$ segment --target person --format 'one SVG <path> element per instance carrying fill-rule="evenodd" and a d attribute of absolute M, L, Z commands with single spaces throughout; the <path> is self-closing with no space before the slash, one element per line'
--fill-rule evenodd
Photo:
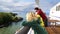
<path fill-rule="evenodd" d="M 27 12 L 26 19 L 22 24 L 24 27 L 27 26 L 33 29 L 34 30 L 34 34 L 48 34 L 44 27 L 42 27 L 41 22 L 42 24 L 42 20 L 41 17 L 37 17 L 40 15 L 38 15 L 33 12 L 29 12 L 28 14 Z"/>
<path fill-rule="evenodd" d="M 48 21 L 47 17 L 43 11 L 37 7 L 34 9 L 36 10 L 36 14 L 39 14 L 42 18 L 44 22 L 45 27 L 49 26 L 48 25 Z"/>

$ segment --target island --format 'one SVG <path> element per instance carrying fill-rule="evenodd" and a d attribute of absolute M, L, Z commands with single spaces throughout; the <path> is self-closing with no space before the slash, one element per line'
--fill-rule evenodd
<path fill-rule="evenodd" d="M 24 19 L 22 17 L 18 17 L 16 13 L 13 13 L 9 12 L 11 13 L 4 12 L 0 12 L 0 27 L 4 27 L 9 25 L 10 24 L 14 22 L 22 21 Z"/>

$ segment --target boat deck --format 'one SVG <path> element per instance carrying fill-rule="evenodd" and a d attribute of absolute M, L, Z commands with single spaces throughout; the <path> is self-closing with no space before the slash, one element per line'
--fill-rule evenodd
<path fill-rule="evenodd" d="M 46 29 L 48 33 L 49 34 L 60 34 L 60 27 L 46 27 Z"/>

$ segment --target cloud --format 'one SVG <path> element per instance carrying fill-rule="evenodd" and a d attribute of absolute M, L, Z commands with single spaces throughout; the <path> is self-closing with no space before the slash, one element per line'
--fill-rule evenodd
<path fill-rule="evenodd" d="M 6 2 L 9 3 L 14 1 L 12 0 L 0 0 L 0 2 Z"/>
<path fill-rule="evenodd" d="M 27 6 L 31 4 L 33 4 L 33 2 L 17 2 L 19 3 L 14 3 L 14 6 Z"/>
<path fill-rule="evenodd" d="M 52 5 L 46 0 L 41 0 L 40 2 L 40 6 L 39 4 L 40 8 L 42 8 L 43 11 L 45 11 L 51 8 Z"/>
<path fill-rule="evenodd" d="M 10 12 L 15 11 L 21 11 L 26 8 L 28 8 L 26 7 L 33 3 L 34 2 L 25 2 L 21 0 L 22 1 L 18 0 L 0 0 L 0 7 L 1 9 L 0 10 L 5 11 L 12 11 Z M 16 3 L 16 1 L 17 1 L 17 2 Z"/>
<path fill-rule="evenodd" d="M 10 9 L 4 6 L 0 6 L 0 10 L 5 11 L 10 11 Z"/>
<path fill-rule="evenodd" d="M 60 0 L 40 0 L 40 5 L 39 5 L 42 10 L 48 15 L 50 11 L 51 8 L 59 2 L 60 2 Z"/>

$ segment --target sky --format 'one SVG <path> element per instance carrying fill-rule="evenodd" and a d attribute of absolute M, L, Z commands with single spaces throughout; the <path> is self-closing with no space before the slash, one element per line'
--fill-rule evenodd
<path fill-rule="evenodd" d="M 40 0 L 40 6 L 43 11 L 48 12 L 49 12 L 51 8 L 55 5 L 60 2 L 60 0 Z"/>
<path fill-rule="evenodd" d="M 30 8 L 35 7 L 36 3 L 35 4 L 35 0 L 0 0 L 0 12 L 18 12 L 22 11 L 27 8 Z M 59 1 L 60 3 L 60 0 L 40 0 L 39 2 L 39 6 L 44 12 L 48 13 L 52 7 L 58 3 Z"/>
<path fill-rule="evenodd" d="M 0 0 L 0 11 L 15 11 L 16 10 L 16 11 L 20 11 L 22 10 L 25 8 L 29 5 L 34 2 L 33 1 L 29 1 L 29 0 L 27 1 L 27 0 L 25 1 L 25 0 Z M 28 2 L 29 1 L 29 2 Z M 20 9 L 21 8 L 21 9 Z"/>

